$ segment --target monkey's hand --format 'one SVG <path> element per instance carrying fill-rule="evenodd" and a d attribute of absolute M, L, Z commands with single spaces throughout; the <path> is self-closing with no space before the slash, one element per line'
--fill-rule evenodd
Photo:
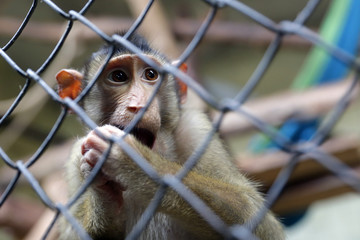
<path fill-rule="evenodd" d="M 128 192 L 120 182 L 115 180 L 114 176 L 105 171 L 105 164 L 108 169 L 116 159 L 109 157 L 106 161 L 86 192 L 82 196 L 74 205 L 71 209 L 72 214 L 73 214 L 93 239 L 123 239 L 125 232 L 125 226 L 126 217 L 124 209 L 124 199 L 123 197 L 124 191 Z M 67 164 L 67 171 L 69 186 L 69 192 L 70 196 L 76 193 L 79 188 L 89 176 L 91 172 L 96 165 L 101 159 L 103 154 L 109 146 L 107 142 L 97 135 L 94 130 L 86 136 L 78 141 L 73 148 L 70 160 Z M 66 220 L 59 224 L 63 233 L 61 239 L 78 239 L 76 233 L 72 230 L 71 225 Z M 124 134 L 122 131 L 110 126 L 105 126 L 97 129 L 106 137 L 112 135 L 121 136 Z"/>
<path fill-rule="evenodd" d="M 101 158 L 104 153 L 109 147 L 109 143 L 98 135 L 97 131 L 101 133 L 104 137 L 109 137 L 113 135 L 120 137 L 124 135 L 123 131 L 115 127 L 109 125 L 105 125 L 94 130 L 89 133 L 83 140 L 81 147 L 81 152 L 82 156 L 80 160 L 80 171 L 83 178 L 86 179 L 94 167 Z M 114 161 L 120 161 L 114 157 L 109 157 L 106 161 L 103 167 L 96 177 L 92 185 L 96 190 L 110 195 L 110 197 L 122 204 L 122 192 L 127 189 L 119 182 L 115 181 L 116 173 L 105 169 L 114 169 Z M 114 153 L 110 154 L 114 156 Z"/>
<path fill-rule="evenodd" d="M 131 195 L 135 194 L 148 195 L 150 199 L 155 191 L 156 185 L 126 153 L 116 143 L 112 147 L 111 151 L 94 183 L 95 188 L 108 193 L 118 198 L 122 196 L 122 192 L 126 191 Z M 110 144 L 96 133 L 100 133 L 105 137 L 113 136 L 118 137 L 124 136 L 125 133 L 121 130 L 111 125 L 104 125 L 89 133 L 83 140 L 81 148 L 82 156 L 80 164 L 80 169 L 84 177 L 88 175 L 95 165 L 101 158 L 103 154 L 107 151 Z M 143 157 L 147 159 L 159 172 L 161 167 L 165 167 L 168 162 L 161 158 L 147 147 L 142 144 L 132 135 L 127 135 L 124 140 L 128 144 Z"/>

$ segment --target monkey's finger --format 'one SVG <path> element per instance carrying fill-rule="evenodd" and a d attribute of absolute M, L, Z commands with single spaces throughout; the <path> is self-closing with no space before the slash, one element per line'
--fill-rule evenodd
<path fill-rule="evenodd" d="M 95 165 L 101 157 L 101 155 L 98 151 L 94 150 L 90 150 L 85 154 L 81 160 L 80 169 L 83 174 L 84 178 L 87 178 Z M 107 184 L 110 179 L 110 178 L 101 171 L 99 171 L 93 183 L 96 187 L 104 188 L 105 184 Z M 121 188 L 122 191 L 126 190 L 124 189 L 126 188 Z"/>
<path fill-rule="evenodd" d="M 100 152 L 101 153 L 105 151 L 109 145 L 109 144 L 95 133 L 95 131 L 93 131 L 88 134 L 88 135 L 84 140 L 81 147 L 82 153 L 82 155 L 84 155 L 90 150 L 94 149 Z"/>
<path fill-rule="evenodd" d="M 97 129 L 100 131 L 100 132 L 104 134 L 104 136 L 109 137 L 112 135 L 119 137 L 123 136 L 125 134 L 124 131 L 112 125 L 105 125 Z"/>
<path fill-rule="evenodd" d="M 81 160 L 80 170 L 83 171 L 91 171 L 92 169 L 96 164 L 101 157 L 101 153 L 96 150 L 92 149 L 86 152 Z"/>

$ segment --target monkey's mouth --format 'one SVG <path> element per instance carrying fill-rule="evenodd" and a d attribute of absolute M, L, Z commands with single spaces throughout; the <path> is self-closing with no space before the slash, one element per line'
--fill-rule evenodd
<path fill-rule="evenodd" d="M 143 128 L 134 127 L 130 132 L 130 134 L 131 134 L 140 142 L 151 149 L 153 148 L 155 141 L 155 136 L 150 130 Z M 123 130 L 126 128 L 123 126 L 115 126 L 122 130 Z"/>

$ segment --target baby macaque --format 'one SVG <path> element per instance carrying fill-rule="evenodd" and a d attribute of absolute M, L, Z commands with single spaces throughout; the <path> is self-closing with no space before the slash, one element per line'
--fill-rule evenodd
<path fill-rule="evenodd" d="M 154 99 L 137 125 L 123 139 L 158 172 L 160 176 L 177 173 L 188 158 L 199 146 L 212 127 L 211 123 L 206 115 L 196 110 L 181 107 L 186 99 L 187 88 L 184 83 L 168 74 L 162 79 L 163 75 L 143 61 L 135 54 L 122 47 L 118 47 L 94 86 L 81 104 L 85 111 L 98 125 L 97 129 L 101 134 L 91 131 L 76 143 L 67 165 L 67 177 L 70 196 L 75 193 L 85 180 L 108 147 L 110 143 L 98 135 L 124 137 L 124 130 L 140 110 L 144 108 L 158 81 L 163 81 Z M 115 143 L 101 170 L 90 187 L 71 209 L 71 212 L 89 235 L 94 239 L 124 239 L 137 222 L 158 188 L 157 184 Z M 263 204 L 263 198 L 257 191 L 255 185 L 239 172 L 216 134 L 207 149 L 196 165 L 183 180 L 184 184 L 197 195 L 227 224 L 243 224 L 256 215 Z M 223 239 L 222 235 L 217 232 L 177 193 L 169 188 L 156 213 L 142 233 L 139 239 Z M 59 85 L 59 93 L 63 98 L 67 97 L 76 98 L 81 90 L 93 77 L 104 62 L 110 48 L 105 46 L 95 53 L 82 70 L 64 69 L 56 75 Z M 269 211 L 253 233 L 260 239 L 281 240 L 285 238 L 281 225 Z M 170 64 L 168 60 L 158 52 L 152 49 L 143 37 L 134 34 L 128 39 L 158 65 Z M 77 234 L 66 220 L 62 219 L 60 229 L 62 239 L 78 239 Z"/>

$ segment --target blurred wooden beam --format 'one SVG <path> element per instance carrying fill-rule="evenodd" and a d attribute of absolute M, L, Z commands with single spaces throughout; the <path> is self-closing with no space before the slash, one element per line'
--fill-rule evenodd
<path fill-rule="evenodd" d="M 260 46 L 267 46 L 270 42 L 274 40 L 276 35 L 274 33 L 259 25 L 254 23 L 234 22 L 227 21 L 215 20 L 211 25 L 205 37 L 206 41 L 219 42 L 230 42 L 235 43 L 235 42 L 247 45 Z M 192 38 L 200 26 L 202 21 L 191 19 L 181 18 L 175 20 L 172 25 L 174 31 L 177 36 L 184 38 Z M 305 40 L 301 38 L 296 35 L 288 35 L 283 38 L 283 45 L 289 46 L 306 47 L 311 46 L 310 42 Z"/>
<path fill-rule="evenodd" d="M 215 21 L 211 26 L 205 37 L 207 42 L 234 42 L 249 45 L 262 46 L 266 46 L 274 39 L 275 35 L 266 29 L 258 25 L 238 22 L 220 21 Z M 54 42 L 58 41 L 62 33 L 65 22 L 52 22 L 30 21 L 20 37 L 23 38 L 34 39 L 38 41 Z M 92 22 L 106 33 L 111 34 L 116 31 L 129 28 L 133 22 L 133 19 L 127 18 L 103 17 L 88 17 Z M 177 18 L 169 24 L 169 28 L 179 38 L 188 39 L 193 37 L 201 24 L 201 21 L 193 19 Z M 22 19 L 7 17 L 0 17 L 0 35 L 8 36 L 12 36 L 21 24 Z M 286 36 L 283 40 L 283 44 L 289 46 L 297 46 L 306 47 L 311 46 L 309 42 L 295 35 L 291 36 Z M 86 41 L 100 39 L 95 33 L 85 27 L 83 34 L 79 38 Z M 139 11 L 139 9 L 134 9 L 134 11 Z M 151 21 L 146 21 L 151 23 Z"/>
<path fill-rule="evenodd" d="M 60 38 L 64 30 L 65 22 L 30 21 L 22 33 L 20 38 L 25 38 L 39 41 L 52 42 L 57 42 Z M 92 18 L 93 23 L 101 28 L 105 32 L 109 34 L 114 32 L 114 31 L 128 28 L 132 23 L 130 19 L 122 18 L 102 17 L 97 18 Z M 14 35 L 18 28 L 21 24 L 22 20 L 17 18 L 9 17 L 0 17 L 0 35 L 10 36 Z M 79 37 L 80 40 L 95 40 L 98 36 L 93 32 L 85 27 L 84 28 L 83 33 Z"/>
<path fill-rule="evenodd" d="M 301 159 L 287 182 L 287 185 L 279 199 L 277 200 L 273 209 L 278 213 L 285 213 L 305 208 L 314 201 L 333 196 L 352 190 L 352 188 L 348 186 L 339 179 L 332 173 L 314 159 L 306 158 L 308 159 Z M 274 152 L 256 156 L 241 156 L 236 161 L 240 169 L 245 172 L 253 179 L 260 182 L 265 191 L 271 186 L 281 170 L 288 162 L 290 155 L 283 152 Z M 324 151 L 334 156 L 347 165 L 353 168 L 358 173 L 360 178 L 360 138 L 356 137 L 343 136 L 332 138 L 325 142 L 320 148 Z"/>
<path fill-rule="evenodd" d="M 253 177 L 260 180 L 265 187 L 270 187 L 282 168 L 287 164 L 290 157 L 290 155 L 284 152 L 278 151 L 253 156 L 249 155 L 239 156 L 236 161 L 240 169 L 241 169 L 248 173 Z M 332 138 L 325 142 L 320 148 L 324 151 L 336 157 L 349 166 L 354 166 L 360 163 L 360 139 L 356 137 L 344 136 Z M 288 182 L 290 184 L 303 181 L 323 175 L 327 174 L 330 172 L 316 161 L 309 158 L 300 160 L 298 165 L 292 174 Z"/>
<path fill-rule="evenodd" d="M 277 200 L 272 208 L 272 210 L 278 214 L 285 214 L 303 210 L 316 201 L 322 200 L 328 198 L 350 192 L 355 192 L 355 190 L 348 185 L 343 182 L 337 177 L 333 175 L 328 175 L 321 177 L 292 186 L 286 189 Z M 353 169 L 356 174 L 360 179 L 360 166 Z"/>
<path fill-rule="evenodd" d="M 255 117 L 271 125 L 275 126 L 279 125 L 291 117 L 298 117 L 304 119 L 312 118 L 326 114 L 331 110 L 347 90 L 350 85 L 350 81 L 341 81 L 336 83 L 317 87 L 303 91 L 287 91 L 275 93 L 269 96 L 259 98 L 249 101 L 243 105 L 244 109 Z M 220 134 L 226 137 L 254 129 L 254 125 L 246 118 L 235 112 L 228 112 L 224 118 L 220 130 Z M 359 86 L 358 84 L 351 97 L 354 99 L 358 96 L 359 90 Z M 213 118 L 217 117 L 219 113 L 214 113 Z"/>
<path fill-rule="evenodd" d="M 179 55 L 179 51 L 177 43 L 168 20 L 166 17 L 165 12 L 162 6 L 161 1 L 155 1 L 152 5 L 144 20 L 140 26 L 141 32 L 151 41 L 153 46 L 161 52 L 166 53 L 169 58 L 173 59 Z M 127 0 L 130 9 L 134 17 L 137 18 L 142 12 L 145 7 L 148 4 L 149 0 Z"/>

